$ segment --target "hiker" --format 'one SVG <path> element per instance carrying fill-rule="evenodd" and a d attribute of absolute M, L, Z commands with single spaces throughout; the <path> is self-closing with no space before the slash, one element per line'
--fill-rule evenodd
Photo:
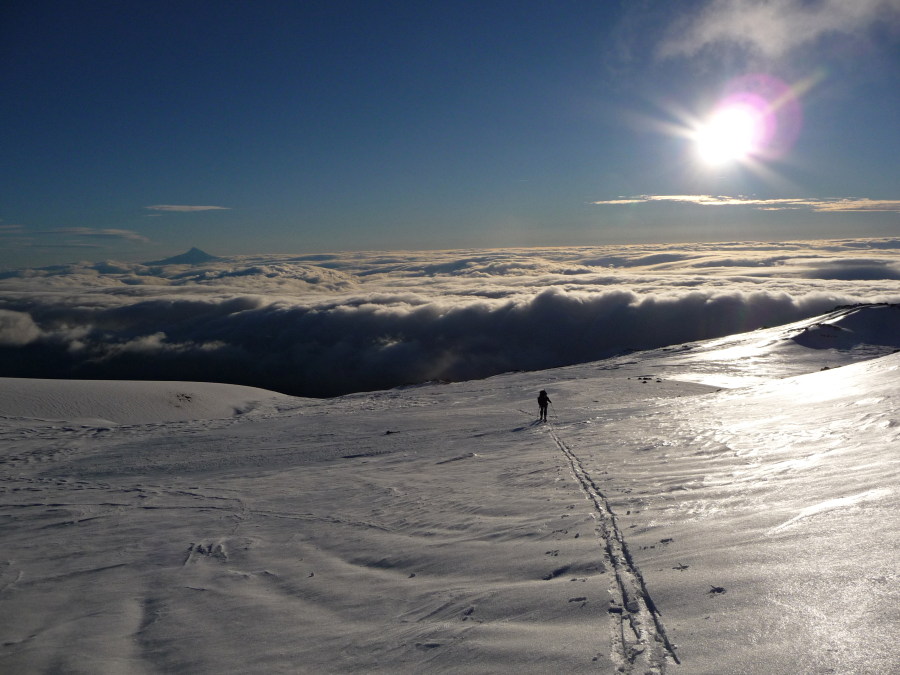
<path fill-rule="evenodd" d="M 541 390 L 537 398 L 539 406 L 540 414 L 540 421 L 547 421 L 547 417 L 548 405 L 552 402 L 549 397 L 545 390 Z"/>

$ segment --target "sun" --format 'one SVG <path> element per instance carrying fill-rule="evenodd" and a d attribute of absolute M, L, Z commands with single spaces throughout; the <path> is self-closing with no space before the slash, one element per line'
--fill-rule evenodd
<path fill-rule="evenodd" d="M 667 111 L 670 119 L 658 122 L 661 132 L 679 137 L 685 142 L 681 145 L 690 155 L 687 162 L 700 176 L 718 174 L 742 174 L 746 171 L 774 180 L 775 164 L 785 159 L 799 136 L 804 121 L 799 97 L 814 86 L 823 76 L 816 74 L 790 85 L 777 78 L 761 73 L 750 73 L 726 82 L 718 93 L 705 96 L 702 106 L 682 107 L 675 105 Z"/>
<path fill-rule="evenodd" d="M 764 121 L 758 111 L 752 106 L 741 104 L 731 104 L 719 108 L 695 131 L 693 140 L 699 157 L 706 163 L 712 165 L 719 165 L 747 160 L 760 150 L 764 135 Z"/>

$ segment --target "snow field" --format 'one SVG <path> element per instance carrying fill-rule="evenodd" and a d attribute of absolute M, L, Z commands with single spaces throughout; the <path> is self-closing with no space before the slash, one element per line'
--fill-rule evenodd
<path fill-rule="evenodd" d="M 889 355 L 896 337 L 866 320 L 854 324 L 859 337 L 840 349 L 792 340 L 802 325 L 538 373 L 514 373 L 484 380 L 359 394 L 328 400 L 295 399 L 244 388 L 188 383 L 63 383 L 16 380 L 0 381 L 0 603 L 0 671 L 20 673 L 414 673 L 427 672 L 718 673 L 890 673 L 898 670 L 897 510 L 900 354 Z M 553 400 L 549 425 L 537 424 L 535 395 L 545 387 Z M 720 380 L 760 382 L 751 388 L 719 389 Z"/>

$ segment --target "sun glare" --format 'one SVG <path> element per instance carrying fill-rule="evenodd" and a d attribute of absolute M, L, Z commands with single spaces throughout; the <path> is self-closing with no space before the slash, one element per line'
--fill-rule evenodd
<path fill-rule="evenodd" d="M 706 163 L 716 165 L 744 160 L 751 156 L 759 149 L 763 128 L 759 114 L 749 106 L 741 105 L 733 105 L 718 109 L 697 131 L 694 139 L 699 156 Z"/>
<path fill-rule="evenodd" d="M 692 142 L 694 151 L 700 162 L 708 167 L 725 167 L 738 164 L 761 172 L 765 164 L 784 157 L 798 136 L 802 120 L 802 113 L 798 96 L 813 86 L 821 76 L 814 75 L 791 86 L 772 76 L 758 73 L 739 77 L 727 83 L 718 102 L 705 117 L 698 119 L 691 115 L 684 118 L 687 123 L 682 132 Z"/>

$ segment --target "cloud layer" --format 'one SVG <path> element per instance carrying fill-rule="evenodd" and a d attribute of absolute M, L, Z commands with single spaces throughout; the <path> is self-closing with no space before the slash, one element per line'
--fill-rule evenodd
<path fill-rule="evenodd" d="M 682 203 L 703 206 L 741 206 L 770 211 L 806 209 L 817 212 L 900 212 L 900 200 L 876 200 L 865 198 L 839 198 L 821 199 L 799 198 L 776 198 L 764 199 L 740 195 L 736 196 L 708 195 L 644 195 L 596 201 L 591 204 L 602 206 L 617 206 L 655 202 Z"/>
<path fill-rule="evenodd" d="M 789 243 L 649 246 L 224 258 L 204 265 L 148 265 L 110 262 L 8 272 L 0 276 L 0 376 L 200 380 L 247 384 L 299 395 L 322 396 L 436 380 L 479 378 L 506 371 L 539 369 L 598 359 L 630 349 L 645 349 L 714 337 L 808 317 L 851 302 L 900 301 L 900 240 L 879 239 Z"/>
<path fill-rule="evenodd" d="M 121 239 L 142 242 L 149 242 L 147 238 L 130 230 L 107 228 L 67 227 L 63 228 L 56 228 L 46 231 L 36 233 L 43 234 L 61 235 L 99 239 Z"/>
<path fill-rule="evenodd" d="M 725 45 L 739 45 L 766 58 L 779 58 L 795 49 L 814 43 L 823 38 L 837 36 L 862 37 L 876 25 L 895 24 L 900 16 L 900 0 L 778 0 L 713 0 L 704 5 L 698 12 L 689 14 L 670 31 L 668 38 L 662 42 L 659 53 L 663 56 L 693 55 L 709 47 Z"/>
<path fill-rule="evenodd" d="M 145 207 L 145 208 L 149 210 L 169 212 L 192 212 L 216 210 L 229 210 L 231 207 L 195 205 L 154 205 Z"/>

